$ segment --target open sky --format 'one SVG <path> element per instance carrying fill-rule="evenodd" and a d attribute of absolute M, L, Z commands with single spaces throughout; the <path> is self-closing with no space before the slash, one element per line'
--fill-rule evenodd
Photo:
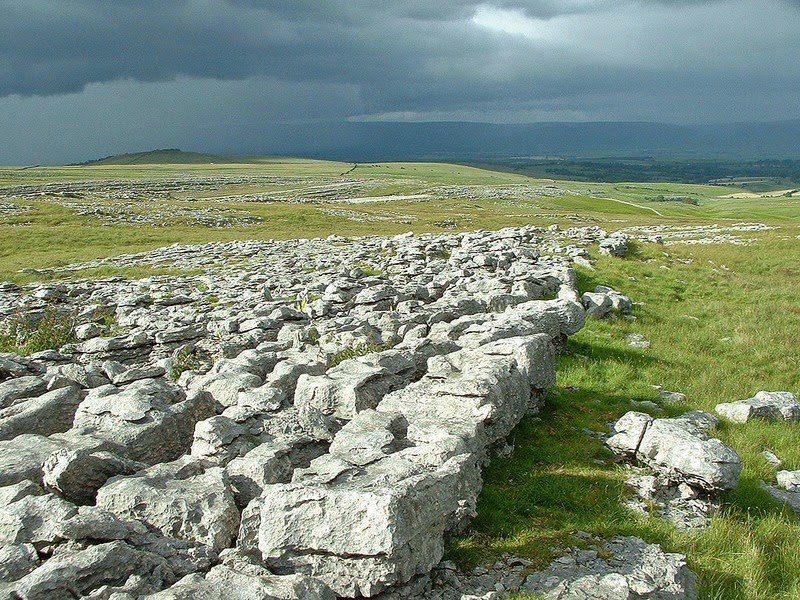
<path fill-rule="evenodd" d="M 800 0 L 405 0 L 0 0 L 0 164 L 77 161 L 113 153 L 163 147 L 234 152 L 269 152 L 278 124 L 326 123 L 350 120 L 416 121 L 460 120 L 514 123 L 545 121 L 652 121 L 692 124 L 696 123 L 800 119 Z"/>

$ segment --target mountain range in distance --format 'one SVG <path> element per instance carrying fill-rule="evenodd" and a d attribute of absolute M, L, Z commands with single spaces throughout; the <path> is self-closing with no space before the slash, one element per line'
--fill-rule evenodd
<path fill-rule="evenodd" d="M 718 159 L 753 160 L 769 158 L 800 158 L 800 120 L 793 121 L 704 125 L 680 125 L 638 122 L 603 122 L 504 124 L 469 122 L 331 122 L 264 125 L 260 136 L 247 135 L 246 147 L 215 147 L 213 137 L 205 144 L 208 153 L 181 153 L 180 158 L 174 150 L 128 154 L 119 159 L 135 164 L 143 160 L 146 153 L 151 162 L 241 162 L 242 158 L 269 155 L 290 155 L 358 162 L 372 161 L 415 160 L 477 161 L 514 158 L 569 157 L 584 158 L 646 156 L 664 159 Z M 113 156 L 94 162 L 113 161 Z"/>

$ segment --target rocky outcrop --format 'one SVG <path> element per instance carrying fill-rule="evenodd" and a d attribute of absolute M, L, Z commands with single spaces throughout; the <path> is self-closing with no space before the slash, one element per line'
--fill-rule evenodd
<path fill-rule="evenodd" d="M 156 465 L 131 476 L 116 476 L 109 481 L 97 492 L 97 505 L 124 519 L 134 519 L 160 530 L 165 536 L 201 543 L 217 552 L 228 547 L 236 536 L 239 523 L 239 515 L 227 475 L 223 469 L 189 457 L 185 457 L 174 462 Z"/>
<path fill-rule="evenodd" d="M 604 545 L 601 550 L 614 558 L 608 559 L 600 557 L 597 550 L 575 550 L 552 564 L 548 570 L 528 577 L 523 587 L 526 591 L 554 599 L 579 598 L 589 600 L 632 600 L 636 599 L 671 600 L 690 600 L 698 598 L 697 577 L 688 569 L 684 555 L 664 553 L 658 545 L 649 545 L 637 538 L 616 537 Z"/>
<path fill-rule="evenodd" d="M 609 287 L 597 285 L 594 292 L 587 292 L 582 295 L 581 300 L 586 310 L 587 317 L 598 319 L 602 319 L 613 312 L 620 315 L 630 315 L 633 305 L 630 298 Z"/>
<path fill-rule="evenodd" d="M 655 419 L 644 413 L 629 412 L 614 424 L 612 436 L 605 443 L 618 455 L 636 459 L 668 478 L 710 491 L 730 490 L 736 487 L 741 469 L 741 461 L 736 453 L 717 439 L 709 437 L 705 431 L 715 423 L 714 418 L 704 413 L 688 413 L 682 417 L 667 419 Z"/>
<path fill-rule="evenodd" d="M 413 237 L 245 242 L 169 248 L 118 259 L 129 265 L 174 261 L 208 270 L 204 276 L 39 284 L 30 295 L 11 287 L 0 296 L 0 314 L 39 314 L 47 308 L 73 315 L 78 342 L 28 358 L 0 355 L 0 482 L 0 556 L 4 556 L 2 594 L 31 598 L 98 597 L 319 598 L 373 596 L 422 579 L 441 561 L 446 536 L 462 529 L 471 519 L 481 487 L 481 466 L 525 414 L 535 414 L 555 379 L 554 351 L 585 323 L 568 256 L 540 255 L 543 247 L 562 254 L 562 248 L 542 241 L 542 230 L 530 227 L 492 232 Z M 237 270 L 225 269 L 231 252 L 238 258 Z M 106 325 L 111 314 L 116 322 L 113 332 Z"/>
<path fill-rule="evenodd" d="M 601 254 L 614 257 L 621 257 L 626 255 L 629 250 L 629 236 L 623 232 L 616 232 L 600 240 L 599 245 L 599 250 Z"/>
<path fill-rule="evenodd" d="M 489 445 L 505 437 L 554 380 L 553 350 L 546 335 L 502 340 L 429 360 L 428 372 L 421 380 L 383 398 L 376 411 L 364 410 L 344 426 L 333 439 L 329 453 L 313 461 L 308 469 L 296 472 L 292 483 L 269 486 L 257 501 L 261 509 L 257 548 L 266 564 L 277 569 L 295 569 L 321 578 L 337 593 L 346 597 L 371 596 L 391 585 L 402 584 L 430 570 L 442 558 L 445 533 L 456 531 L 472 516 L 480 485 L 479 467 Z"/>

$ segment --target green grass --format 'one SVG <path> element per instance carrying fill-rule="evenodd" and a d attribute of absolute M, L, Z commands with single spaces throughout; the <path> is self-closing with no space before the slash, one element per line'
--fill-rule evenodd
<path fill-rule="evenodd" d="M 383 344 L 373 340 L 368 341 L 348 347 L 330 356 L 327 362 L 329 368 L 337 366 L 346 360 L 386 350 L 392 347 L 387 344 Z"/>
<path fill-rule="evenodd" d="M 467 564 L 505 552 L 531 557 L 541 568 L 575 541 L 570 534 L 579 529 L 599 536 L 638 535 L 669 550 L 688 554 L 689 565 L 700 575 L 703 598 L 736 599 L 797 599 L 800 588 L 800 524 L 794 514 L 776 504 L 758 486 L 759 479 L 773 480 L 774 472 L 760 454 L 769 448 L 784 460 L 785 468 L 800 468 L 800 425 L 753 423 L 745 425 L 721 424 L 716 434 L 742 456 L 743 470 L 738 489 L 725 495 L 725 509 L 704 532 L 682 533 L 656 518 L 635 517 L 620 506 L 625 475 L 598 441 L 584 434 L 583 428 L 599 431 L 631 408 L 630 400 L 658 400 L 651 384 L 686 393 L 687 405 L 668 410 L 669 415 L 696 408 L 711 411 L 718 402 L 747 398 L 760 389 L 798 391 L 800 356 L 795 352 L 798 308 L 800 249 L 796 241 L 782 240 L 773 234 L 752 247 L 729 246 L 669 248 L 643 246 L 637 256 L 627 259 L 599 259 L 597 272 L 580 272 L 582 292 L 599 283 L 610 284 L 636 300 L 635 320 L 592 321 L 568 342 L 569 353 L 559 358 L 557 387 L 550 395 L 540 419 L 524 421 L 511 435 L 516 450 L 511 458 L 494 460 L 485 473 L 485 484 L 471 532 L 453 543 L 450 557 Z M 623 336 L 638 331 L 653 343 L 648 351 L 628 349 Z"/>
<path fill-rule="evenodd" d="M 211 228 L 185 222 L 175 216 L 159 225 L 109 225 L 88 216 L 77 216 L 71 208 L 34 196 L 13 201 L 31 210 L 0 219 L 0 280 L 24 282 L 47 277 L 20 272 L 25 269 L 48 269 L 114 255 L 146 251 L 173 243 L 197 243 L 246 239 L 282 239 L 325 236 L 394 235 L 411 230 L 420 233 L 443 231 L 437 223 L 456 222 L 455 231 L 525 225 L 598 225 L 611 229 L 643 224 L 716 222 L 730 220 L 770 220 L 793 226 L 800 222 L 799 199 L 783 198 L 753 200 L 724 198 L 739 189 L 706 185 L 633 183 L 611 184 L 538 180 L 515 174 L 440 163 L 363 163 L 345 177 L 363 180 L 374 186 L 355 195 L 418 194 L 440 185 L 557 185 L 571 194 L 555 197 L 536 197 L 523 201 L 463 198 L 351 205 L 342 203 L 306 204 L 212 201 L 209 196 L 263 192 L 308 186 L 296 183 L 224 184 L 215 190 L 180 191 L 161 201 L 142 200 L 139 212 L 155 209 L 167 214 L 180 214 L 168 209 L 236 209 L 261 220 L 247 227 Z M 29 169 L 0 168 L 0 187 L 78 181 L 127 180 L 156 180 L 193 177 L 258 175 L 304 177 L 334 181 L 351 166 L 345 163 L 267 157 L 248 164 L 174 164 L 49 167 Z M 396 214 L 396 219 L 360 222 L 324 213 L 328 210 L 349 210 L 380 218 Z M 682 195 L 697 200 L 698 205 L 656 202 L 647 198 Z M 91 194 L 80 200 L 101 207 L 114 203 Z"/>
<path fill-rule="evenodd" d="M 183 349 L 178 353 L 172 366 L 169 372 L 169 376 L 173 381 L 177 381 L 183 372 L 190 370 L 198 370 L 202 365 L 202 361 L 196 352 L 191 349 Z"/>
<path fill-rule="evenodd" d="M 8 352 L 23 355 L 28 355 L 45 350 L 56 350 L 67 344 L 78 342 L 74 332 L 75 322 L 74 315 L 65 314 L 53 309 L 47 309 L 36 323 L 24 315 L 13 315 L 4 320 L 0 329 L 0 352 Z"/>

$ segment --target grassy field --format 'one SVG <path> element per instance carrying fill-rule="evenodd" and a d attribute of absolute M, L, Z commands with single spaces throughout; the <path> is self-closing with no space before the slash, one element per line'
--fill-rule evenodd
<path fill-rule="evenodd" d="M 527 224 L 572 226 L 597 225 L 609 230 L 643 224 L 700 224 L 760 221 L 776 227 L 773 231 L 746 236 L 758 238 L 752 246 L 640 246 L 628 259 L 597 258 L 596 271 L 579 271 L 582 290 L 607 283 L 634 299 L 636 322 L 622 320 L 591 322 L 569 341 L 568 352 L 559 359 L 558 386 L 550 395 L 540 419 L 523 422 L 512 435 L 516 450 L 511 458 L 494 460 L 487 470 L 477 518 L 467 535 L 453 542 L 449 555 L 465 565 L 508 551 L 533 558 L 542 566 L 575 540 L 569 535 L 579 529 L 601 537 L 627 533 L 687 554 L 691 567 L 700 575 L 704 599 L 800 599 L 800 523 L 794 515 L 771 501 L 759 488 L 758 480 L 774 478 L 774 471 L 760 455 L 765 448 L 775 452 L 789 469 L 800 469 L 800 427 L 786 424 L 721 425 L 717 435 L 740 453 L 744 466 L 740 487 L 725 497 L 725 509 L 704 532 L 681 533 L 656 518 L 635 518 L 620 505 L 625 475 L 599 443 L 582 430 L 601 430 L 631 407 L 631 400 L 657 400 L 652 384 L 687 394 L 687 405 L 669 410 L 712 409 L 719 402 L 747 398 L 762 389 L 800 391 L 800 353 L 796 352 L 800 315 L 800 198 L 724 198 L 738 190 L 727 187 L 674 184 L 602 184 L 530 179 L 517 175 L 444 164 L 393 163 L 360 165 L 346 176 L 370 182 L 368 195 L 419 194 L 438 186 L 555 186 L 565 194 L 512 200 L 462 193 L 449 198 L 352 205 L 341 202 L 305 204 L 218 202 L 182 191 L 156 203 L 143 197 L 142 208 L 219 207 L 246 211 L 262 220 L 248 227 L 210 228 L 169 220 L 159 226 L 103 225 L 50 198 L 32 196 L 3 201 L 31 209 L 0 218 L 0 280 L 29 281 L 53 277 L 52 273 L 30 271 L 181 242 L 400 233 L 453 231 Z M 335 179 L 353 165 L 275 158 L 248 165 L 185 165 L 68 167 L 40 169 L 0 169 L 0 187 L 71 181 L 165 179 L 217 176 L 262 175 Z M 296 184 L 238 184 L 212 192 L 217 195 L 287 189 Z M 649 350 L 631 350 L 624 341 L 625 333 L 640 332 L 653 344 Z M 145 276 L 147 269 L 119 273 L 100 268 L 87 275 Z M 693 203 L 654 201 L 659 195 L 692 198 Z M 361 221 L 329 213 L 356 210 Z"/>
<path fill-rule="evenodd" d="M 116 254 L 142 251 L 177 242 L 192 243 L 214 241 L 326 236 L 333 233 L 344 235 L 388 234 L 443 231 L 442 222 L 454 231 L 528 224 L 599 225 L 609 230 L 636 224 L 692 223 L 746 220 L 769 220 L 791 225 L 800 221 L 797 198 L 751 199 L 722 198 L 736 190 L 726 187 L 673 184 L 601 184 L 530 179 L 523 176 L 454 165 L 431 163 L 359 164 L 347 177 L 369 183 L 367 191 L 355 195 L 420 194 L 438 186 L 555 186 L 565 195 L 533 197 L 522 199 L 484 198 L 475 193 L 441 199 L 433 196 L 425 200 L 349 204 L 341 202 L 309 203 L 216 201 L 207 197 L 250 193 L 279 192 L 298 187 L 298 183 L 232 183 L 219 189 L 169 193 L 169 198 L 153 200 L 145 193 L 135 200 L 134 214 L 145 214 L 157 210 L 167 213 L 148 226 L 102 223 L 92 216 L 78 216 L 72 199 L 31 194 L 4 202 L 26 209 L 0 217 L 0 280 L 29 281 L 38 277 L 22 269 L 45 269 Z M 259 176 L 308 178 L 309 183 L 299 187 L 313 187 L 314 180 L 335 181 L 353 165 L 298 159 L 266 159 L 255 164 L 193 165 L 149 165 L 27 168 L 0 168 L 0 188 L 70 182 L 189 180 L 193 178 Z M 220 228 L 199 226 L 168 213 L 204 209 L 237 212 L 259 219 L 251 225 Z M 80 202 L 95 207 L 113 209 L 117 203 L 88 194 Z M 698 205 L 649 200 L 660 195 L 689 197 Z"/>

